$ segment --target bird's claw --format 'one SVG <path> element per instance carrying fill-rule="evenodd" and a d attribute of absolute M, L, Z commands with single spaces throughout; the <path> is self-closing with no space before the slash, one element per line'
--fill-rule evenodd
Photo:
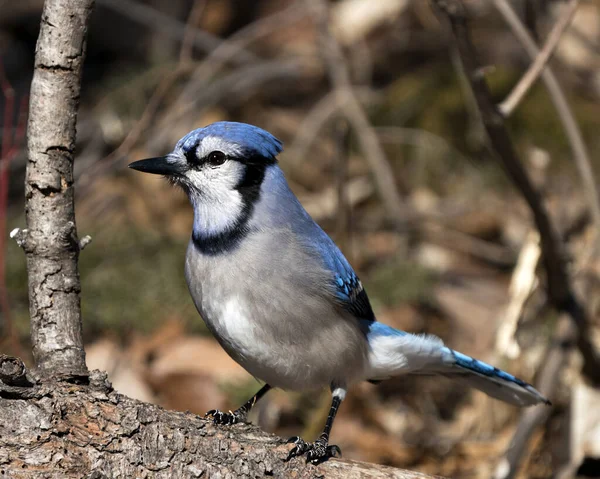
<path fill-rule="evenodd" d="M 223 412 L 215 409 L 207 412 L 204 417 L 207 418 L 212 418 L 214 424 L 219 425 L 231 425 L 239 423 L 244 422 L 245 419 L 242 414 L 236 411 Z"/>
<path fill-rule="evenodd" d="M 306 454 L 306 461 L 316 465 L 332 457 L 341 456 L 341 449 L 336 445 L 329 445 L 326 441 L 321 438 L 312 443 L 309 443 L 297 436 L 290 438 L 287 442 L 288 444 L 293 443 L 295 445 L 289 453 L 285 461 L 286 462 L 295 457 L 298 457 Z"/>

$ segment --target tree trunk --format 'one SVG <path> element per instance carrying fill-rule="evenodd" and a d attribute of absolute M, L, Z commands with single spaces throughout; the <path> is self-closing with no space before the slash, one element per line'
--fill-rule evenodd
<path fill-rule="evenodd" d="M 431 476 L 378 465 L 334 459 L 318 466 L 307 464 L 303 457 L 284 462 L 292 445 L 251 425 L 214 426 L 212 422 L 189 413 L 173 412 L 120 395 L 112 390 L 104 372 L 94 371 L 90 374 L 90 384 L 85 386 L 61 382 L 32 385 L 22 364 L 17 359 L 5 357 L 0 360 L 0 412 L 0 476 L 16 479 L 35 478 L 198 478 L 258 477 L 333 478 L 375 478 L 424 479 Z"/>
<path fill-rule="evenodd" d="M 26 179 L 26 217 L 27 229 L 20 242 L 26 251 L 29 286 L 29 296 L 33 353 L 38 370 L 43 375 L 79 377 L 87 376 L 82 336 L 80 301 L 80 282 L 77 261 L 80 248 L 75 224 L 73 178 L 73 160 L 75 145 L 77 113 L 88 21 L 92 10 L 93 0 L 47 0 L 44 5 L 35 59 L 35 67 L 31 90 L 28 131 L 28 159 Z"/>

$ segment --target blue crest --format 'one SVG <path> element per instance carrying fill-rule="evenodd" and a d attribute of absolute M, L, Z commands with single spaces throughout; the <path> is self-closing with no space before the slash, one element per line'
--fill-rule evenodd
<path fill-rule="evenodd" d="M 258 127 L 244 123 L 234 122 L 222 121 L 213 123 L 203 128 L 199 128 L 190 132 L 177 143 L 177 147 L 185 151 L 195 148 L 202 139 L 209 136 L 220 137 L 227 141 L 238 145 L 250 155 L 259 155 L 268 159 L 272 159 L 283 150 L 282 142 L 268 132 Z"/>

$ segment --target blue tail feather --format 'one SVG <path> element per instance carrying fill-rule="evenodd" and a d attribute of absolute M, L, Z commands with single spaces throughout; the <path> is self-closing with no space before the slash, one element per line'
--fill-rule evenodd
<path fill-rule="evenodd" d="M 456 364 L 464 368 L 469 369 L 486 376 L 497 377 L 512 382 L 521 386 L 528 386 L 529 384 L 522 380 L 506 372 L 477 359 L 471 357 L 456 351 L 450 350 L 456 361 Z"/>
<path fill-rule="evenodd" d="M 488 378 L 499 386 L 512 384 L 525 391 L 537 402 L 542 402 L 548 405 L 552 405 L 550 401 L 539 393 L 532 385 L 506 372 L 486 363 L 456 351 L 446 348 L 453 357 L 455 361 L 455 365 L 475 374 L 477 376 L 467 379 L 473 386 L 483 390 L 489 394 L 497 397 L 504 398 L 505 394 L 491 389 L 491 384 L 482 383 L 481 379 Z"/>
<path fill-rule="evenodd" d="M 493 397 L 518 406 L 528 406 L 540 403 L 550 404 L 549 400 L 544 397 L 530 384 L 506 372 L 486 363 L 446 347 L 440 339 L 434 336 L 415 335 L 393 328 L 382 323 L 362 320 L 360 323 L 366 334 L 370 347 L 375 350 L 373 361 L 374 373 L 372 379 L 380 379 L 398 374 L 439 374 L 462 380 L 470 386 L 478 389 Z"/>

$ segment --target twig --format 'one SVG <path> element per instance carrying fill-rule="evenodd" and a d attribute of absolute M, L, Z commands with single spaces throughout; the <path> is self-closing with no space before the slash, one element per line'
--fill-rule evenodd
<path fill-rule="evenodd" d="M 453 229 L 444 223 L 442 219 L 438 217 L 429 217 L 424 214 L 421 218 L 420 233 L 424 239 L 452 251 L 456 251 L 496 265 L 511 266 L 515 263 L 515 255 L 508 249 L 501 246 Z"/>
<path fill-rule="evenodd" d="M 534 187 L 515 150 L 504 124 L 503 119 L 490 99 L 491 95 L 483 74 L 475 61 L 476 55 L 469 34 L 466 23 L 466 14 L 459 0 L 433 0 L 449 18 L 465 73 L 478 106 L 484 126 L 492 148 L 497 154 L 507 172 L 524 197 L 533 213 L 534 219 L 539 230 L 543 246 L 545 265 L 548 277 L 548 287 L 551 291 L 550 297 L 565 299 L 568 295 L 568 285 L 561 281 L 565 275 L 564 257 L 559 239 L 556 231 L 550 220 L 549 216 L 538 192 Z"/>
<path fill-rule="evenodd" d="M 224 41 L 208 55 L 196 69 L 186 86 L 173 103 L 173 107 L 165 116 L 161 123 L 170 125 L 197 105 L 203 103 L 197 99 L 213 85 L 209 85 L 210 79 L 215 77 L 225 66 L 229 60 L 239 51 L 244 49 L 251 43 L 273 31 L 283 28 L 294 22 L 298 21 L 305 16 L 307 10 L 303 1 L 293 3 L 288 7 L 269 16 L 260 19 L 246 26 Z M 256 58 L 255 63 L 260 59 Z"/>
<path fill-rule="evenodd" d="M 124 156 L 129 149 L 133 146 L 141 134 L 147 127 L 150 121 L 155 114 L 160 104 L 177 79 L 186 71 L 186 65 L 188 65 L 192 57 L 192 49 L 198 30 L 195 26 L 200 20 L 206 4 L 206 0 L 196 0 L 188 17 L 184 29 L 184 33 L 180 50 L 179 61 L 175 70 L 170 74 L 166 76 L 156 89 L 150 99 L 140 119 L 135 126 L 129 133 L 123 142 L 115 152 L 115 156 Z"/>
<path fill-rule="evenodd" d="M 467 28 L 464 8 L 460 0 L 434 0 L 435 4 L 448 18 L 468 80 L 473 91 L 491 147 L 524 197 L 533 213 L 534 219 L 540 235 L 543 259 L 547 277 L 548 296 L 550 301 L 557 310 L 569 316 L 571 321 L 566 324 L 567 334 L 574 338 L 584 360 L 582 373 L 595 384 L 600 384 L 598 355 L 589 337 L 589 325 L 587 312 L 574 293 L 572 281 L 567 272 L 560 240 L 538 193 L 535 189 L 516 153 L 504 124 L 503 117 L 494 106 L 489 89 L 475 59 L 475 51 Z M 496 477 L 503 479 L 514 476 L 528 440 L 535 429 L 544 422 L 551 412 L 545 408 L 536 408 L 525 413 L 516 433 L 509 451 L 496 472 Z M 550 393 L 556 386 L 562 366 L 566 361 L 566 352 L 553 348 L 543 366 L 540 389 L 543 394 L 552 397 Z M 556 331 L 560 340 L 564 331 Z"/>
<path fill-rule="evenodd" d="M 546 65 L 541 74 L 551 99 L 555 107 L 568 139 L 577 170 L 581 179 L 588 206 L 590 210 L 596 232 L 593 253 L 597 253 L 600 246 L 600 198 L 596 185 L 589 155 L 580 130 L 564 94 L 551 68 Z M 540 54 L 539 48 L 507 0 L 493 0 L 495 7 L 501 14 L 532 60 Z"/>
<path fill-rule="evenodd" d="M 180 50 L 179 61 L 180 65 L 191 62 L 192 58 L 194 41 L 198 24 L 204 11 L 206 4 L 206 0 L 195 0 L 186 22 L 184 33 Z"/>
<path fill-rule="evenodd" d="M 344 251 L 349 249 L 347 247 L 350 241 L 351 207 L 348 200 L 347 191 L 348 172 L 350 137 L 349 125 L 345 119 L 339 119 L 335 126 L 336 154 L 337 209 L 336 228 L 335 227 L 337 241 Z"/>
<path fill-rule="evenodd" d="M 183 115 L 193 112 L 195 118 L 200 117 L 203 112 L 224 99 L 231 104 L 239 104 L 245 102 L 254 91 L 268 82 L 276 81 L 283 82 L 292 79 L 297 83 L 300 78 L 306 78 L 306 71 L 300 63 L 292 61 L 287 60 L 267 60 L 254 63 L 250 65 L 238 68 L 216 81 L 208 83 L 196 96 L 185 103 L 180 103 L 165 114 L 161 121 L 161 125 L 171 124 Z M 173 140 L 172 131 L 167 128 L 162 128 L 149 138 L 149 149 L 165 148 L 165 143 L 169 143 Z"/>
<path fill-rule="evenodd" d="M 306 158 L 308 153 L 316 139 L 327 123 L 343 109 L 343 101 L 348 99 L 339 96 L 335 90 L 329 92 L 316 103 L 304 117 L 298 128 L 290 147 L 287 149 L 291 164 L 297 168 Z M 363 87 L 354 90 L 360 102 L 366 102 L 374 93 Z"/>
<path fill-rule="evenodd" d="M 317 222 L 334 220 L 339 212 L 338 190 L 337 185 L 331 185 L 311 193 L 303 193 L 300 198 L 303 205 L 312 218 Z M 348 214 L 354 206 L 359 205 L 375 195 L 375 190 L 374 186 L 370 177 L 361 175 L 346 181 L 345 189 L 345 200 L 347 204 Z M 348 233 L 342 230 L 341 234 Z"/>
<path fill-rule="evenodd" d="M 86 235 L 79 240 L 79 242 L 78 246 L 80 251 L 81 251 L 88 245 L 92 242 L 92 238 L 90 235 Z"/>
<path fill-rule="evenodd" d="M 514 359 L 520 356 L 521 350 L 516 337 L 519 323 L 524 314 L 527 303 L 538 289 L 539 283 L 537 272 L 541 254 L 539 234 L 537 230 L 530 230 L 520 251 L 518 260 L 512 274 L 509 289 L 509 301 L 502 315 L 496 337 L 495 351 L 499 356 Z M 538 148 L 533 148 L 530 154 L 529 162 L 534 169 L 531 173 L 535 184 L 543 194 L 546 183 L 546 171 L 550 161 L 549 153 Z M 544 298 L 544 307 L 548 304 Z"/>
<path fill-rule="evenodd" d="M 560 319 L 549 350 L 544 359 L 536 386 L 542 394 L 552 400 L 562 376 L 561 371 L 567 363 L 576 342 L 577 331 L 575 324 L 564 314 Z M 527 445 L 534 431 L 546 422 L 553 409 L 546 407 L 536 407 L 524 411 L 508 448 L 496 467 L 493 477 L 495 479 L 511 479 L 515 477 L 522 459 L 527 451 Z"/>
<path fill-rule="evenodd" d="M 552 29 L 542 49 L 536 57 L 534 61 L 504 101 L 499 106 L 500 112 L 506 117 L 510 116 L 542 73 L 554 53 L 560 39 L 565 30 L 570 24 L 579 4 L 579 0 L 571 0 L 565 8 L 563 13 Z"/>
<path fill-rule="evenodd" d="M 182 106 L 173 108 L 167 113 L 161 124 L 172 123 L 178 117 L 192 110 L 199 102 L 204 109 L 212 105 L 227 92 L 239 85 L 241 77 L 250 89 L 257 83 L 270 80 L 274 76 L 285 76 L 297 68 L 293 65 L 283 64 L 279 62 L 256 61 L 251 64 L 241 66 L 230 75 L 224 78 L 217 84 L 211 84 L 195 94 L 192 101 L 183 101 L 186 89 L 174 103 Z M 186 60 L 185 41 L 191 41 L 188 35 L 181 48 L 180 61 L 174 71 L 166 75 L 153 92 L 141 117 L 122 142 L 105 160 L 89 168 L 78 178 L 79 186 L 85 188 L 89 182 L 97 177 L 98 173 L 108 168 L 127 154 L 150 124 L 163 100 L 178 79 L 192 67 Z M 232 38 L 225 41 L 211 53 L 196 71 L 204 71 L 208 75 L 213 74 L 226 65 L 228 60 L 246 45 L 260 36 L 268 33 L 273 28 L 279 28 L 296 19 L 303 12 L 301 6 L 293 6 L 260 20 L 237 32 Z M 197 22 L 201 9 L 195 7 L 187 18 L 186 33 L 195 35 L 196 29 L 190 26 Z M 163 140 L 166 133 L 162 133 L 152 139 L 150 149 Z M 207 70 L 202 70 L 203 64 Z"/>
<path fill-rule="evenodd" d="M 118 147 L 109 154 L 103 161 L 97 162 L 80 177 L 78 186 L 85 189 L 89 182 L 97 178 L 98 174 L 126 156 L 136 143 L 143 132 L 150 124 L 163 100 L 175 83 L 190 67 L 193 43 L 196 33 L 195 24 L 199 21 L 205 5 L 205 0 L 196 0 L 185 25 L 185 35 L 180 50 L 179 61 L 175 69 L 169 72 L 162 80 L 155 89 L 147 103 L 145 108 L 140 118 Z"/>
<path fill-rule="evenodd" d="M 485 133 L 483 129 L 481 117 L 475 98 L 464 70 L 459 53 L 454 46 L 450 50 L 450 58 L 455 71 L 458 72 L 457 78 L 460 90 L 462 94 L 467 115 L 466 136 L 467 143 L 477 151 L 481 150 L 485 141 Z"/>
<path fill-rule="evenodd" d="M 535 224 L 540 234 L 543 262 L 547 278 L 546 284 L 550 302 L 558 311 L 568 313 L 578 328 L 577 343 L 584 360 L 583 374 L 596 384 L 600 384 L 600 360 L 590 339 L 588 317 L 584 307 L 574 293 L 572 281 L 567 271 L 563 246 L 539 193 L 535 188 L 516 152 L 504 123 L 504 119 L 495 106 L 488 86 L 476 60 L 476 55 L 467 26 L 466 12 L 461 0 L 433 0 L 437 6 L 449 20 L 459 54 L 472 90 L 474 94 L 491 147 L 515 185 L 523 196 L 532 212 Z"/>
<path fill-rule="evenodd" d="M 578 41 L 579 45 L 586 49 L 590 53 L 594 55 L 600 55 L 600 46 L 595 44 L 595 35 L 592 35 L 590 39 L 585 32 L 579 28 L 576 24 L 572 24 L 569 33 L 572 37 Z"/>
<path fill-rule="evenodd" d="M 162 31 L 173 38 L 178 40 L 183 41 L 187 33 L 193 30 L 194 36 L 193 45 L 197 48 L 207 53 L 211 52 L 219 48 L 222 53 L 227 52 L 229 59 L 238 64 L 245 64 L 256 60 L 255 55 L 241 48 L 236 48 L 229 51 L 229 45 L 206 31 L 192 27 L 186 28 L 185 24 L 147 5 L 131 0 L 98 0 L 99 5 L 110 8 L 135 21 L 148 26 L 153 29 Z"/>
<path fill-rule="evenodd" d="M 186 103 L 197 94 L 199 90 L 203 89 L 205 82 L 216 75 L 226 64 L 231 57 L 257 39 L 297 21 L 304 17 L 307 9 L 301 0 L 293 3 L 288 7 L 269 16 L 261 18 L 239 30 L 211 52 L 209 56 L 198 66 L 188 85 L 181 94 L 178 101 Z"/>
<path fill-rule="evenodd" d="M 327 66 L 330 79 L 339 101 L 343 104 L 343 112 L 352 126 L 364 155 L 368 162 L 372 172 L 388 218 L 398 227 L 402 229 L 406 227 L 406 223 L 412 216 L 411 210 L 403 201 L 396 185 L 393 171 L 386 158 L 383 150 L 375 132 L 369 122 L 368 118 L 353 89 L 348 69 L 338 42 L 329 30 L 328 7 L 324 0 L 312 0 L 311 2 L 322 45 L 322 52 Z"/>
<path fill-rule="evenodd" d="M 415 128 L 395 126 L 375 127 L 375 129 L 382 143 L 390 143 L 403 144 L 430 150 L 435 150 L 447 152 L 466 162 L 471 162 L 470 158 L 466 157 L 463 153 L 442 137 L 429 131 L 419 128 Z"/>
<path fill-rule="evenodd" d="M 503 313 L 500 326 L 496 338 L 496 352 L 512 359 L 517 358 L 520 354 L 520 348 L 515 337 L 518 325 L 527 301 L 536 287 L 537 280 L 536 271 L 540 254 L 539 235 L 536 230 L 528 233 L 527 239 L 521 250 L 517 264 L 512 275 L 509 288 L 510 300 Z"/>
<path fill-rule="evenodd" d="M 125 157 L 136 143 L 143 132 L 147 129 L 166 95 L 171 89 L 179 77 L 181 76 L 185 69 L 180 65 L 165 76 L 156 88 L 149 99 L 143 112 L 140 118 L 127 134 L 121 143 L 111 154 L 106 157 L 104 161 L 98 163 L 98 166 L 102 165 L 102 169 L 108 167 L 113 163 Z M 93 168 L 88 174 L 82 175 L 81 179 L 86 178 L 90 179 L 97 178 L 97 171 Z M 85 183 L 81 185 L 85 189 Z"/>

